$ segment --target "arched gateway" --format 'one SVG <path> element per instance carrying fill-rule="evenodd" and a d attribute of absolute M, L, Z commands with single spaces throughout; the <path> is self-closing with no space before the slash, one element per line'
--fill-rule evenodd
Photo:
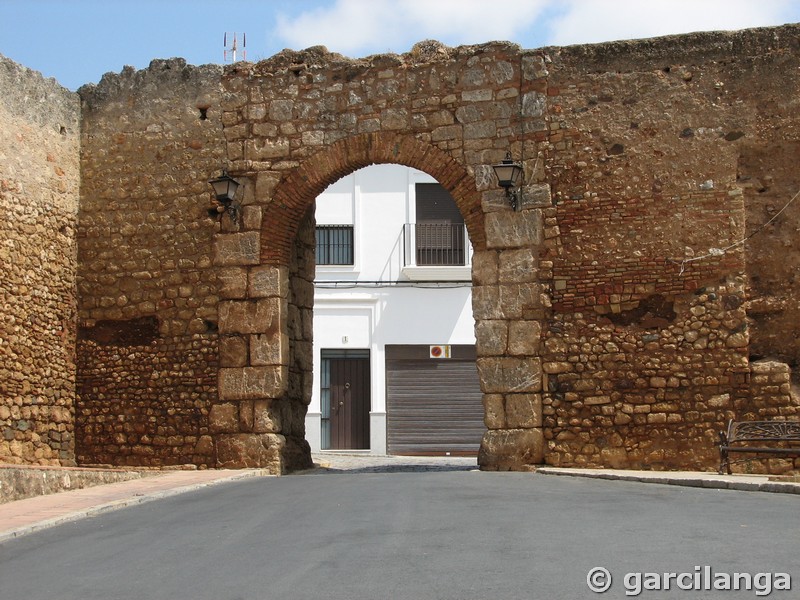
<path fill-rule="evenodd" d="M 523 469 L 536 464 L 663 468 L 706 468 L 714 464 L 716 431 L 732 416 L 793 415 L 786 365 L 749 366 L 744 288 L 744 195 L 736 185 L 737 161 L 756 144 L 767 144 L 797 116 L 775 108 L 775 129 L 766 127 L 758 107 L 775 105 L 762 96 L 787 68 L 741 71 L 712 36 L 531 51 L 503 42 L 451 49 L 429 41 L 407 53 L 350 60 L 316 47 L 302 52 L 286 51 L 258 64 L 238 63 L 227 68 L 187 66 L 182 60 L 156 61 L 145 71 L 126 70 L 82 90 L 81 187 L 78 244 L 78 304 L 76 456 L 79 463 L 164 465 L 190 462 L 211 467 L 265 467 L 279 473 L 310 465 L 303 421 L 312 387 L 313 203 L 326 186 L 362 166 L 395 162 L 427 172 L 450 192 L 462 214 L 474 247 L 472 279 L 477 358 L 487 428 L 478 462 L 486 469 Z M 508 154 L 525 167 L 517 209 L 511 207 L 490 168 Z M 232 212 L 216 213 L 207 183 L 223 168 L 244 185 Z M 791 44 L 794 29 L 736 34 L 743 47 L 769 64 L 776 44 Z M 733 82 L 746 92 L 727 104 L 716 82 Z M 693 117 L 684 122 L 663 112 L 666 105 L 693 106 Z M 687 46 L 695 49 L 691 71 L 682 61 Z M 720 135 L 687 129 L 698 122 Z"/>

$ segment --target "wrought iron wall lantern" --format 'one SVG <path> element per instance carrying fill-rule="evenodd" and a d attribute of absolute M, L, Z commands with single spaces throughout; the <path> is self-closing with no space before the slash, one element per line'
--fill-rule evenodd
<path fill-rule="evenodd" d="M 516 210 L 519 198 L 520 188 L 523 177 L 523 167 L 512 159 L 510 152 L 507 152 L 504 160 L 498 164 L 492 165 L 500 187 L 505 188 L 506 196 L 513 210 Z"/>
<path fill-rule="evenodd" d="M 221 204 L 218 208 L 218 212 L 228 212 L 231 219 L 235 219 L 238 208 L 233 202 L 236 192 L 240 185 L 240 183 L 228 175 L 227 171 L 223 169 L 221 176 L 208 181 L 213 189 L 216 201 Z"/>

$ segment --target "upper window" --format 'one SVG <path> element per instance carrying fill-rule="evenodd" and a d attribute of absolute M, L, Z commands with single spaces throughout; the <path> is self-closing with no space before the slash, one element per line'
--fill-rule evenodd
<path fill-rule="evenodd" d="M 321 225 L 316 227 L 316 265 L 354 265 L 353 225 Z"/>
<path fill-rule="evenodd" d="M 467 244 L 463 218 L 451 195 L 440 184 L 416 183 L 416 265 L 429 266 L 465 265 Z"/>

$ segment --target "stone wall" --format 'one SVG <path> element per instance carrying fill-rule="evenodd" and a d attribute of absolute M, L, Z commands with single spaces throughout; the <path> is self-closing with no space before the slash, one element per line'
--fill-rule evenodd
<path fill-rule="evenodd" d="M 548 449 L 546 460 L 551 464 L 659 468 L 707 468 L 714 464 L 716 435 L 729 418 L 764 418 L 798 413 L 786 385 L 765 390 L 755 373 L 750 387 L 746 262 L 756 277 L 767 260 L 760 251 L 779 242 L 770 235 L 741 244 L 754 225 L 745 226 L 740 157 L 767 146 L 797 127 L 784 95 L 798 86 L 796 76 L 785 77 L 790 52 L 796 42 L 790 28 L 730 34 L 698 34 L 685 39 L 678 52 L 674 45 L 678 38 L 548 50 L 550 73 L 548 96 L 553 105 L 547 164 L 556 205 L 548 214 L 551 230 L 543 246 L 542 262 L 552 269 L 553 313 L 545 329 L 543 345 L 543 410 Z"/>
<path fill-rule="evenodd" d="M 46 466 L 36 467 L 29 465 L 22 466 L 0 465 L 0 504 L 38 496 L 131 480 L 157 474 L 159 471 L 139 471 L 112 469 L 90 469 L 70 467 L 50 467 Z"/>
<path fill-rule="evenodd" d="M 75 337 L 76 292 L 75 287 L 77 214 L 78 210 L 80 109 L 78 96 L 39 74 L 0 56 L 0 185 L 0 207 L 4 216 L 0 223 L 0 401 L 0 463 L 74 464 Z"/>
<path fill-rule="evenodd" d="M 316 196 L 337 179 L 371 163 L 397 163 L 421 169 L 436 178 L 455 198 L 473 242 L 473 308 L 487 428 L 478 462 L 486 469 L 522 469 L 538 463 L 647 468 L 713 468 L 716 433 L 732 416 L 793 418 L 799 410 L 786 378 L 796 353 L 781 306 L 793 315 L 796 262 L 791 232 L 800 203 L 761 233 L 760 226 L 796 184 L 793 163 L 798 134 L 793 99 L 798 96 L 797 26 L 529 51 L 504 42 L 453 48 L 423 41 L 406 54 L 349 59 L 318 47 L 227 67 L 190 67 L 180 59 L 154 61 L 146 71 L 125 70 L 81 91 L 81 203 L 77 264 L 78 304 L 76 453 L 81 463 L 266 467 L 277 473 L 310 465 L 303 418 L 312 391 L 313 207 Z M 38 142 L 11 160 L 37 159 L 24 176 L 39 176 L 50 162 L 67 198 L 77 182 L 77 166 L 65 167 Z M 491 167 L 509 152 L 525 167 L 525 182 L 515 211 L 497 186 Z M 22 443 L 32 423 L 22 412 L 26 387 L 14 373 L 3 380 L 17 395 L 7 402 L 7 434 Z M 224 168 L 244 185 L 231 211 L 218 212 L 207 182 Z M 48 439 L 69 444 L 69 409 L 46 425 Z M 3 176 L 3 202 L 21 204 L 21 182 Z M 766 374 L 750 364 L 751 352 L 784 360 Z M 78 145 L 66 124 L 62 141 L 74 159 Z M 46 331 L 64 331 L 64 349 L 75 335 L 67 324 Z M 39 233 L 50 237 L 60 228 L 50 223 Z M 18 446 L 8 446 L 20 460 L 31 460 Z M 21 328 L 13 311 L 3 318 Z"/>
<path fill-rule="evenodd" d="M 78 251 L 79 326 L 77 386 L 77 457 L 82 464 L 141 465 L 167 465 L 187 463 L 213 467 L 216 463 L 209 413 L 217 398 L 218 344 L 217 320 L 220 268 L 213 264 L 213 239 L 229 217 L 216 212 L 207 181 L 225 167 L 219 107 L 221 69 L 217 67 L 190 67 L 181 59 L 153 61 L 148 70 L 137 72 L 127 67 L 120 75 L 107 74 L 98 85 L 81 88 L 82 109 L 81 218 Z"/>

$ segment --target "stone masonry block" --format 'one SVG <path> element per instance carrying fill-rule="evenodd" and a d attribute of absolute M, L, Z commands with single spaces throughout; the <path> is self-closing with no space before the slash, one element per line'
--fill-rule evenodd
<path fill-rule="evenodd" d="M 239 431 L 239 422 L 238 405 L 231 403 L 213 404 L 209 410 L 209 429 L 211 433 L 234 433 Z"/>
<path fill-rule="evenodd" d="M 254 416 L 253 427 L 253 431 L 257 433 L 280 433 L 283 429 L 283 421 L 282 412 L 280 409 L 281 403 L 276 401 L 263 399 L 253 401 Z"/>
<path fill-rule="evenodd" d="M 256 265 L 260 263 L 260 231 L 249 231 L 242 233 L 226 233 L 216 235 L 214 239 L 214 264 L 220 266 Z"/>
<path fill-rule="evenodd" d="M 289 363 L 289 343 L 287 334 L 279 332 L 274 332 L 270 334 L 257 334 L 251 335 L 249 340 L 250 354 L 250 362 L 252 366 L 285 365 Z"/>
<path fill-rule="evenodd" d="M 521 211 L 534 208 L 544 208 L 552 206 L 551 188 L 549 184 L 536 184 L 523 185 L 519 205 Z"/>
<path fill-rule="evenodd" d="M 249 275 L 248 295 L 252 298 L 274 297 L 287 298 L 288 294 L 289 280 L 287 268 L 268 265 L 260 265 L 251 269 Z"/>
<path fill-rule="evenodd" d="M 542 289 L 540 285 L 536 283 L 525 283 L 521 284 L 507 284 L 499 286 L 499 309 L 504 318 L 513 319 L 518 319 L 522 318 L 527 309 L 534 309 L 542 307 Z"/>
<path fill-rule="evenodd" d="M 521 283 L 534 282 L 538 281 L 538 253 L 535 248 L 529 247 L 518 249 L 501 251 L 499 254 L 499 272 L 498 270 L 499 281 L 503 283 Z"/>
<path fill-rule="evenodd" d="M 541 363 L 540 358 L 482 357 L 477 359 L 477 366 L 480 377 L 482 390 L 485 393 L 503 393 L 540 392 L 542 380 Z"/>
<path fill-rule="evenodd" d="M 219 330 L 220 334 L 238 333 L 242 334 L 265 333 L 273 333 L 281 329 L 281 313 L 284 302 L 281 298 L 264 298 L 259 300 L 225 301 L 219 302 Z"/>
<path fill-rule="evenodd" d="M 242 367 L 247 366 L 248 354 L 247 340 L 239 336 L 221 336 L 219 343 L 219 354 L 220 366 L 225 367 Z"/>
<path fill-rule="evenodd" d="M 538 321 L 528 320 L 522 320 L 518 321 L 510 321 L 508 331 L 508 352 L 513 355 L 534 356 L 538 356 L 541 337 L 541 325 Z"/>
<path fill-rule="evenodd" d="M 219 395 L 220 399 L 229 401 L 270 398 L 279 398 L 285 394 L 287 385 L 287 368 L 283 366 L 260 366 L 262 367 L 224 368 L 219 370 L 218 381 Z"/>
<path fill-rule="evenodd" d="M 261 206 L 251 205 L 242 207 L 242 222 L 244 230 L 260 230 L 262 223 L 262 210 Z"/>
<path fill-rule="evenodd" d="M 221 297 L 227 299 L 238 299 L 245 298 L 247 293 L 247 269 L 243 267 L 229 267 L 218 272 L 218 281 L 219 285 L 218 292 Z"/>
<path fill-rule="evenodd" d="M 504 320 L 480 320 L 476 322 L 475 330 L 477 345 L 477 352 L 479 356 L 495 356 L 505 354 L 507 349 L 508 335 L 508 322 Z"/>
<path fill-rule="evenodd" d="M 501 394 L 484 394 L 482 399 L 484 410 L 484 423 L 488 429 L 503 429 L 506 425 L 505 416 L 504 399 Z"/>
<path fill-rule="evenodd" d="M 239 433 L 237 434 L 225 434 L 216 436 L 215 443 L 217 462 L 217 468 L 226 469 L 257 468 L 264 468 L 276 476 L 284 473 L 282 457 L 282 453 L 286 442 L 284 436 L 278 434 L 264 433 Z"/>
<path fill-rule="evenodd" d="M 542 426 L 542 401 L 541 394 L 510 394 L 506 396 L 505 407 L 506 426 L 510 428 L 537 428 Z"/>
<path fill-rule="evenodd" d="M 527 210 L 522 212 L 499 211 L 486 214 L 485 221 L 487 244 L 488 248 L 520 248 L 541 245 L 542 237 L 542 216 L 540 210 Z"/>
<path fill-rule="evenodd" d="M 504 315 L 500 305 L 500 294 L 499 287 L 494 285 L 473 286 L 472 300 L 473 316 L 476 321 L 498 319 L 502 319 Z"/>
<path fill-rule="evenodd" d="M 498 253 L 495 251 L 476 251 L 473 256 L 472 263 L 472 274 L 473 280 L 476 285 L 492 285 L 497 283 L 498 279 Z"/>
<path fill-rule="evenodd" d="M 527 429 L 490 430 L 484 434 L 478 456 L 478 463 L 482 470 L 522 470 L 533 465 L 540 464 L 544 461 L 544 436 L 541 428 Z"/>

